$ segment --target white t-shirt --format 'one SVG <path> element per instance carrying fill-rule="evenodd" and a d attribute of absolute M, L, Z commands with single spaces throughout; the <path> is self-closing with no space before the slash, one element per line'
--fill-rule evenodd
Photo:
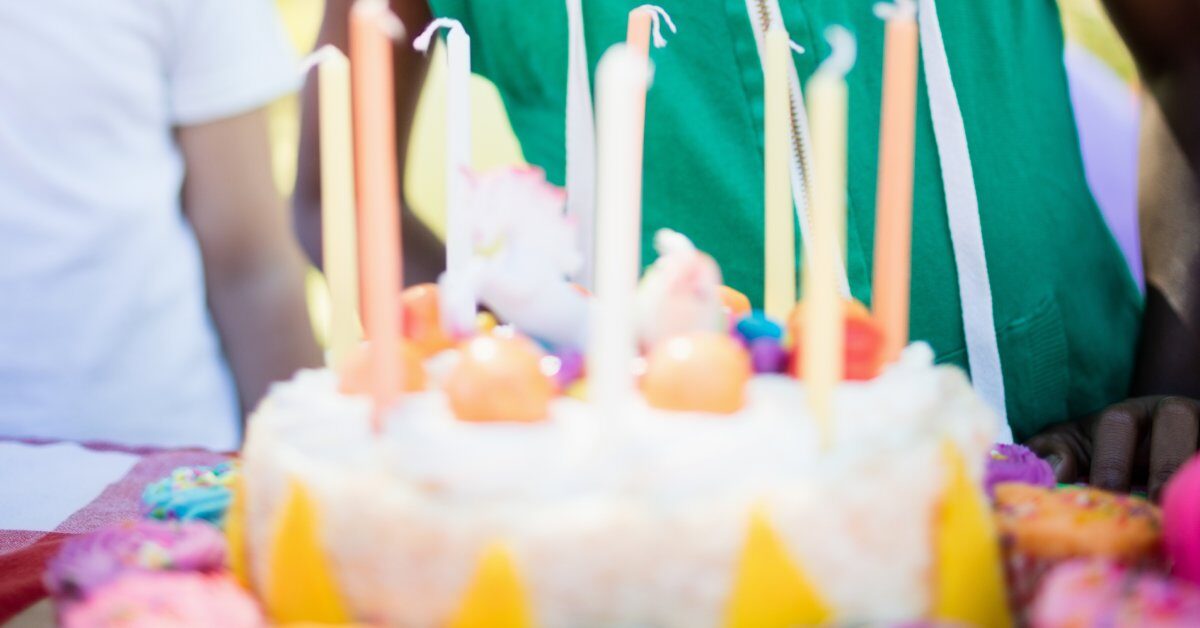
<path fill-rule="evenodd" d="M 179 204 L 185 165 L 173 133 L 176 127 L 213 121 L 257 108 L 298 86 L 297 62 L 270 0 L 0 0 L 0 437 L 91 440 L 150 446 L 195 446 L 227 451 L 236 447 L 240 437 L 237 395 L 206 305 L 202 267 L 197 242 Z"/>

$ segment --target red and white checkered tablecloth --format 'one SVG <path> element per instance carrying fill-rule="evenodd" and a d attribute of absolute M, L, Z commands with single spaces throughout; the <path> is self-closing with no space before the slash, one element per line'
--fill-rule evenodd
<path fill-rule="evenodd" d="M 125 474 L 115 478 L 93 497 L 69 506 L 68 513 L 55 526 L 43 525 L 41 529 L 0 529 L 0 626 L 31 605 L 44 598 L 46 594 L 41 579 L 46 562 L 56 553 L 64 540 L 128 519 L 141 516 L 140 497 L 146 485 L 169 474 L 175 467 L 218 464 L 229 456 L 198 450 L 133 450 L 102 445 L 82 445 L 87 451 L 118 452 L 134 456 L 136 460 Z M 0 503 L 0 509 L 20 509 L 22 504 Z M 50 443 L 22 442 L 20 446 L 47 447 Z M 27 469 L 30 474 L 37 474 L 39 469 Z"/>

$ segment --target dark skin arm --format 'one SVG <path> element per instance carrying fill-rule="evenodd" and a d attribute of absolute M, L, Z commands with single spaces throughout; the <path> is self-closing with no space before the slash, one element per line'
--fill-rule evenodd
<path fill-rule="evenodd" d="M 1027 444 L 1051 461 L 1061 482 L 1073 482 L 1085 478 L 1102 488 L 1124 491 L 1143 483 L 1156 500 L 1172 474 L 1195 453 L 1200 437 L 1200 355 L 1200 168 L 1200 59 L 1200 4 L 1190 0 L 1143 2 L 1136 0 L 1107 0 L 1108 8 L 1137 61 L 1151 98 L 1147 99 L 1143 117 L 1139 206 L 1146 275 L 1146 304 L 1132 390 L 1136 397 L 1081 420 L 1049 428 Z"/>
<path fill-rule="evenodd" d="M 236 381 L 243 412 L 252 410 L 273 382 L 289 378 L 297 369 L 320 365 L 320 355 L 308 316 L 304 284 L 305 265 L 303 255 L 287 228 L 287 211 L 274 183 L 265 112 L 260 110 L 232 118 L 178 129 L 178 138 L 186 163 L 187 176 L 183 191 L 183 208 L 194 230 L 202 253 L 209 307 Z"/>
<path fill-rule="evenodd" d="M 322 261 L 321 238 L 321 192 L 316 72 L 306 82 L 302 96 L 301 134 L 296 186 L 293 195 L 294 224 L 299 240 L 313 263 L 320 267 Z M 428 66 L 428 58 L 412 50 L 409 42 L 432 18 L 428 5 L 422 0 L 390 0 L 391 8 L 407 26 L 409 38 L 397 44 L 394 57 L 398 163 L 403 201 L 403 183 L 411 126 Z M 403 203 L 401 230 L 403 236 L 405 283 L 409 285 L 435 281 L 443 269 L 445 256 L 443 245 L 433 232 Z M 348 51 L 348 18 L 352 0 L 327 0 L 317 46 L 331 44 Z"/>

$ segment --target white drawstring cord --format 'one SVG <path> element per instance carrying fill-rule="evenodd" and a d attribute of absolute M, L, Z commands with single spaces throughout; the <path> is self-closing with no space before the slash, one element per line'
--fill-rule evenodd
<path fill-rule="evenodd" d="M 1006 395 L 993 310 L 993 300 L 982 233 L 978 198 L 963 117 L 954 85 L 934 0 L 920 0 L 918 15 L 926 82 L 941 171 L 958 282 L 969 367 L 974 388 L 997 415 L 999 441 L 1012 442 L 1013 434 L 1007 420 Z"/>

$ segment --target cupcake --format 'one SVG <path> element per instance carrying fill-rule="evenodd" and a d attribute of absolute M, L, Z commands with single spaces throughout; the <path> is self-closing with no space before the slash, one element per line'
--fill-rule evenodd
<path fill-rule="evenodd" d="M 86 598 L 91 592 L 126 573 L 163 570 L 213 573 L 223 569 L 226 557 L 226 546 L 222 534 L 210 524 L 194 522 L 160 522 L 147 520 L 127 522 L 72 539 L 64 543 L 58 555 L 49 562 L 44 579 L 49 593 L 59 601 L 74 601 Z"/>
<path fill-rule="evenodd" d="M 1029 613 L 1029 625 L 1033 628 L 1057 628 L 1075 626 L 1139 627 L 1143 626 L 1168 627 L 1200 626 L 1200 589 L 1188 583 L 1171 579 L 1163 575 L 1137 571 L 1103 560 L 1081 560 L 1061 564 L 1047 575 Z"/>
<path fill-rule="evenodd" d="M 232 484 L 238 473 L 237 466 L 230 461 L 211 467 L 182 467 L 174 470 L 169 476 L 147 486 L 142 496 L 145 514 L 152 518 L 164 520 L 203 520 L 220 526 L 232 500 Z"/>
<path fill-rule="evenodd" d="M 1058 563 L 1077 558 L 1104 558 L 1124 566 L 1147 567 L 1161 565 L 1161 523 L 1158 509 L 1143 499 L 1082 487 L 1051 489 L 1021 483 L 1002 483 L 995 487 L 996 520 L 1005 556 L 1010 598 L 1015 608 L 1023 608 L 1030 602 L 1043 575 Z"/>
<path fill-rule="evenodd" d="M 1049 488 L 1053 488 L 1057 485 L 1054 473 L 1050 465 L 1024 446 L 1012 444 L 996 444 L 992 450 L 986 466 L 985 479 L 985 487 L 989 496 L 994 498 L 994 490 L 996 485 L 1004 483 L 1020 483 Z"/>
<path fill-rule="evenodd" d="M 231 579 L 225 576 L 193 573 L 151 572 L 129 572 L 95 590 L 88 600 L 69 606 L 61 616 L 61 624 L 66 628 L 211 628 L 255 628 L 266 625 L 263 616 L 255 601 Z"/>
<path fill-rule="evenodd" d="M 1164 528 L 1164 544 L 1167 555 L 1173 566 L 1173 575 L 1200 586 L 1200 455 L 1180 468 L 1165 487 L 1162 497 Z"/>

